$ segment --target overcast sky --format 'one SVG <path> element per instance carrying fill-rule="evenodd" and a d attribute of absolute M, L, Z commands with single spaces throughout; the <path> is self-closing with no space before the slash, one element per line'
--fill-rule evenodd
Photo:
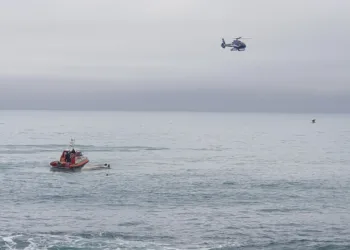
<path fill-rule="evenodd" d="M 66 108 L 74 104 L 77 108 L 110 109 L 133 109 L 210 110 L 247 110 L 254 111 L 279 109 L 288 111 L 305 103 L 321 111 L 350 111 L 350 0 L 226 0 L 138 0 L 134 1 L 104 0 L 29 1 L 0 1 L 0 109 L 17 108 Z M 245 41 L 247 45 L 246 52 L 231 52 L 229 48 L 224 49 L 220 47 L 222 37 L 228 42 L 239 36 L 253 38 Z"/>

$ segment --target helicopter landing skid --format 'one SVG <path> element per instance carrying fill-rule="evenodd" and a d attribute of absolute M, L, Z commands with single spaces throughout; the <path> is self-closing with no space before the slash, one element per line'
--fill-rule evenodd
<path fill-rule="evenodd" d="M 245 51 L 245 49 L 240 49 L 232 48 L 231 51 Z"/>

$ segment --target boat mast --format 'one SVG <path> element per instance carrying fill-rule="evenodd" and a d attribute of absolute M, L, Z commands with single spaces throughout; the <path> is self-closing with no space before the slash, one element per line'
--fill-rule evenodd
<path fill-rule="evenodd" d="M 74 148 L 75 140 L 76 139 L 71 138 L 70 145 L 69 143 L 70 149 L 71 150 Z"/>

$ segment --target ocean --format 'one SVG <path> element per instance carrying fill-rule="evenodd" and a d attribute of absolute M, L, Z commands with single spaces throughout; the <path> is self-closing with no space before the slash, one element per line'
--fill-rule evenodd
<path fill-rule="evenodd" d="M 51 250 L 100 249 L 209 249 L 213 250 L 298 249 L 309 250 L 350 249 L 350 116 L 343 114 L 286 114 L 158 112 L 4 111 L 0 111 L 0 249 L 47 249 Z M 50 171 L 50 162 L 59 159 L 62 150 L 68 147 L 71 138 L 75 138 L 76 148 L 89 158 L 90 162 L 81 172 L 67 173 Z M 95 165 L 110 163 L 111 169 L 92 170 Z M 317 119 L 313 125 L 311 119 Z"/>

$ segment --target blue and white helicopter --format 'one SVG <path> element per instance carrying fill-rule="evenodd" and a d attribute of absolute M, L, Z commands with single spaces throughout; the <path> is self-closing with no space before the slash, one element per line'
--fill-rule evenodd
<path fill-rule="evenodd" d="M 228 47 L 232 47 L 231 51 L 245 51 L 246 45 L 246 44 L 239 40 L 242 39 L 252 39 L 250 38 L 245 38 L 239 37 L 234 39 L 232 43 L 228 44 L 226 44 L 224 38 L 222 38 L 222 42 L 221 47 L 223 48 Z"/>

